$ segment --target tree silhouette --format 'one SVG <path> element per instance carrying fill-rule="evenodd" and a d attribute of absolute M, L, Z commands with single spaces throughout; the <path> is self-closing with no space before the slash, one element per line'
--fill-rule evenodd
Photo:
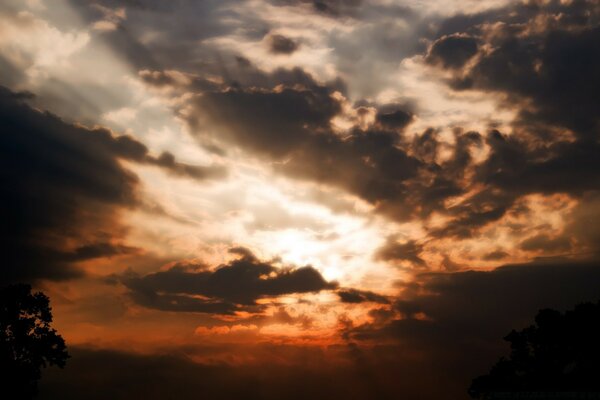
<path fill-rule="evenodd" d="M 492 398 L 493 392 L 600 392 L 600 304 L 584 303 L 563 314 L 554 310 L 548 309 L 540 310 L 535 319 L 535 324 L 518 332 L 514 330 L 503 339 L 511 343 L 511 353 L 508 359 L 503 357 L 493 366 L 489 374 L 474 379 L 468 392 L 472 398 L 481 399 Z"/>
<path fill-rule="evenodd" d="M 69 356 L 63 338 L 50 325 L 52 321 L 51 309 L 49 305 L 49 298 L 41 292 L 31 293 L 31 285 L 21 284 L 0 287 L 0 367 L 2 382 L 0 389 L 0 397 L 15 399 L 32 399 L 37 393 L 37 382 L 41 376 L 41 368 L 50 365 L 56 365 L 63 368 Z"/>

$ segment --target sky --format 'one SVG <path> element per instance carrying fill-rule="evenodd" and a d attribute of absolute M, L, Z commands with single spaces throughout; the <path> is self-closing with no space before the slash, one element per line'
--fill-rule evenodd
<path fill-rule="evenodd" d="M 0 186 L 3 270 L 0 283 L 26 282 L 50 296 L 56 330 L 65 338 L 72 357 L 64 370 L 46 370 L 40 386 L 40 399 L 196 399 L 346 398 L 351 399 L 433 398 L 464 399 L 470 380 L 486 371 L 507 349 L 501 338 L 512 330 L 528 326 L 539 308 L 567 309 L 582 301 L 598 301 L 600 245 L 600 6 L 596 0 L 173 0 L 4 0 L 0 5 Z"/>

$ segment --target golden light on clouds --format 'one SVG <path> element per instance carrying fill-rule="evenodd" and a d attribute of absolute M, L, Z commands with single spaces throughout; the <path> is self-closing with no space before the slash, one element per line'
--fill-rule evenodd
<path fill-rule="evenodd" d="M 441 376 L 451 395 L 480 360 L 460 359 L 461 368 L 448 368 L 458 354 L 488 354 L 496 347 L 490 333 L 518 327 L 539 307 L 563 308 L 577 301 L 593 300 L 599 234 L 597 72 L 598 10 L 593 1 L 275 0 L 178 2 L 97 0 L 91 3 L 63 0 L 7 0 L 0 5 L 0 126 L 5 127 L 0 138 L 2 241 L 9 266 L 1 283 L 28 282 L 50 295 L 57 329 L 80 354 L 126 354 L 139 362 L 166 354 L 191 368 L 235 366 L 239 382 L 253 375 L 272 394 L 278 386 L 265 383 L 280 371 L 259 373 L 251 367 L 263 363 L 323 372 L 362 385 L 355 398 L 412 398 L 423 390 L 426 399 L 443 397 L 430 378 Z M 339 385 L 330 393 L 352 399 L 353 384 Z M 408 389 L 397 390 L 396 375 Z"/>

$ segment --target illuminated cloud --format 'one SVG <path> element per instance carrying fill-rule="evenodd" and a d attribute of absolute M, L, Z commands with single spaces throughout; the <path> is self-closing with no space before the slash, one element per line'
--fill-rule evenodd
<path fill-rule="evenodd" d="M 504 334 L 523 325 L 542 307 L 564 308 L 597 297 L 600 202 L 598 42 L 600 13 L 595 1 L 427 0 L 253 0 L 163 1 L 155 0 L 37 1 L 5 0 L 0 7 L 0 134 L 2 253 L 8 266 L 0 281 L 31 281 L 50 293 L 57 319 L 68 341 L 78 345 L 77 368 L 51 378 L 46 389 L 56 397 L 68 386 L 74 399 L 90 388 L 91 365 L 126 365 L 125 375 L 103 368 L 108 383 L 101 397 L 130 397 L 285 398 L 461 398 L 470 380 L 498 354 Z M 146 388 L 141 370 L 155 378 Z M 89 351 L 90 343 L 111 351 Z"/>

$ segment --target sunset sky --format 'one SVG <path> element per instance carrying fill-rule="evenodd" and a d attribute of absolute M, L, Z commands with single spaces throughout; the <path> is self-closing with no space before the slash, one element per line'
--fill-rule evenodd
<path fill-rule="evenodd" d="M 120 0 L 2 0 L 0 7 L 0 133 L 2 269 L 0 283 L 26 282 L 50 296 L 56 330 L 64 337 L 72 357 L 64 370 L 46 370 L 40 386 L 40 399 L 301 399 L 464 399 L 471 378 L 484 373 L 507 349 L 501 338 L 512 330 L 529 325 L 538 308 L 565 308 L 600 297 L 600 3 L 595 0 Z"/>

